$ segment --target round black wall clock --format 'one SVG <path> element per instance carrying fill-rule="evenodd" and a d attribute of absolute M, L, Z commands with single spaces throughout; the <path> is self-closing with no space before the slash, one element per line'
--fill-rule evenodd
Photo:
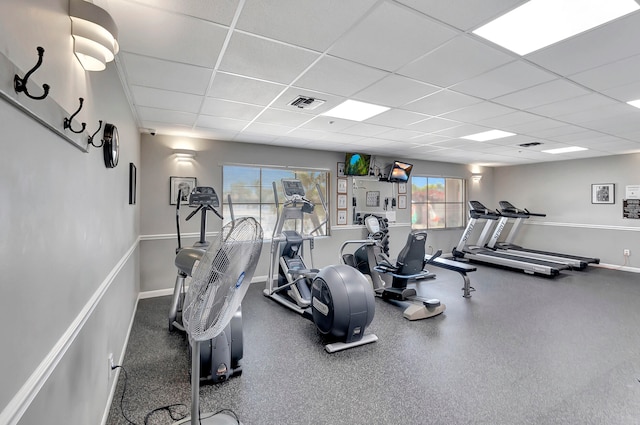
<path fill-rule="evenodd" d="M 103 139 L 104 143 L 103 150 L 105 164 L 107 168 L 113 168 L 117 166 L 119 157 L 119 143 L 118 132 L 117 128 L 114 124 L 106 123 L 103 134 Z"/>

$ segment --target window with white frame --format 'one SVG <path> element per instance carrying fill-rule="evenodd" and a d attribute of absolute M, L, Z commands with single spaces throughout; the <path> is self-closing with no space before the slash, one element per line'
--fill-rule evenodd
<path fill-rule="evenodd" d="M 323 235 L 328 235 L 327 217 L 320 198 L 319 190 L 326 201 L 327 197 L 328 172 L 323 170 L 296 169 L 241 165 L 223 165 L 223 212 L 225 217 L 230 217 L 228 201 L 228 194 L 231 198 L 235 217 L 243 217 L 250 216 L 259 221 L 263 229 L 265 239 L 270 239 L 276 224 L 277 214 L 273 186 L 274 181 L 280 205 L 285 201 L 281 182 L 283 178 L 289 179 L 294 178 L 301 181 L 305 190 L 306 196 L 315 206 L 313 213 L 305 214 L 301 230 L 299 223 L 294 230 L 294 223 L 287 223 L 285 229 L 301 231 L 306 234 Z"/>
<path fill-rule="evenodd" d="M 465 197 L 465 180 L 460 178 L 419 176 L 413 175 L 411 179 L 411 187 L 412 229 L 436 229 L 459 228 L 464 227 Z"/>

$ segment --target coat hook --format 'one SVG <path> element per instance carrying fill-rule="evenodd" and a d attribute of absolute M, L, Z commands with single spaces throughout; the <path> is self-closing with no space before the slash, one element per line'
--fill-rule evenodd
<path fill-rule="evenodd" d="M 97 148 L 99 148 L 103 146 L 104 142 L 103 138 L 101 142 L 99 145 L 93 143 L 93 140 L 94 138 L 98 133 L 102 127 L 103 120 L 99 120 L 99 127 L 93 135 L 89 136 L 88 143 L 93 146 Z"/>
<path fill-rule="evenodd" d="M 80 105 L 79 106 L 78 110 L 69 117 L 64 119 L 64 126 L 63 124 L 64 129 L 68 129 L 72 132 L 78 134 L 82 133 L 85 129 L 86 127 L 86 123 L 80 123 L 82 124 L 82 128 L 81 129 L 77 131 L 71 128 L 73 118 L 79 113 L 82 108 L 84 100 L 83 98 L 79 98 Z"/>
<path fill-rule="evenodd" d="M 42 87 L 44 91 L 43 95 L 39 96 L 33 96 L 28 92 L 27 85 L 28 80 L 31 75 L 41 66 L 43 58 L 44 50 L 42 47 L 38 46 L 37 48 L 38 54 L 38 60 L 35 66 L 29 71 L 25 74 L 24 78 L 20 78 L 16 73 L 14 76 L 14 88 L 17 93 L 24 92 L 26 96 L 32 99 L 37 100 L 41 100 L 47 97 L 50 87 L 48 84 L 43 84 Z"/>

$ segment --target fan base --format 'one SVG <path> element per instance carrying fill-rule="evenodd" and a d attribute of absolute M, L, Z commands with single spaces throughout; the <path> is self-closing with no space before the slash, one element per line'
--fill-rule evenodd
<path fill-rule="evenodd" d="M 243 425 L 234 417 L 224 413 L 219 413 L 209 417 L 213 413 L 201 413 L 200 424 L 205 425 Z M 191 417 L 188 417 L 180 421 L 174 423 L 173 425 L 187 424 L 191 424 Z"/>

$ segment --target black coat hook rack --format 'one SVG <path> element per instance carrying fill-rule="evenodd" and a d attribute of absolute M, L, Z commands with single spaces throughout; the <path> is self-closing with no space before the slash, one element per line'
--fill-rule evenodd
<path fill-rule="evenodd" d="M 63 127 L 64 129 L 68 129 L 72 132 L 78 134 L 82 133 L 85 129 L 87 124 L 83 122 L 80 130 L 75 130 L 71 128 L 73 118 L 79 113 L 83 106 L 84 99 L 83 98 L 79 98 L 79 102 L 80 104 L 78 110 L 74 113 L 68 118 L 65 118 L 64 121 Z"/>
<path fill-rule="evenodd" d="M 103 146 L 104 144 L 104 139 L 102 139 L 100 144 L 98 145 L 93 143 L 93 140 L 94 138 L 98 133 L 102 127 L 103 120 L 99 120 L 99 127 L 96 131 L 96 132 L 91 135 L 88 139 L 88 144 L 89 144 L 97 148 L 99 148 Z"/>
<path fill-rule="evenodd" d="M 17 93 L 23 92 L 26 96 L 32 99 L 37 100 L 41 100 L 47 97 L 50 87 L 47 83 L 42 85 L 44 92 L 41 96 L 34 96 L 29 93 L 27 87 L 27 83 L 30 76 L 41 66 L 43 59 L 44 49 L 38 45 L 37 49 L 38 55 L 38 60 L 35 66 L 25 74 L 24 78 L 20 78 L 16 73 L 14 76 L 14 88 Z"/>

